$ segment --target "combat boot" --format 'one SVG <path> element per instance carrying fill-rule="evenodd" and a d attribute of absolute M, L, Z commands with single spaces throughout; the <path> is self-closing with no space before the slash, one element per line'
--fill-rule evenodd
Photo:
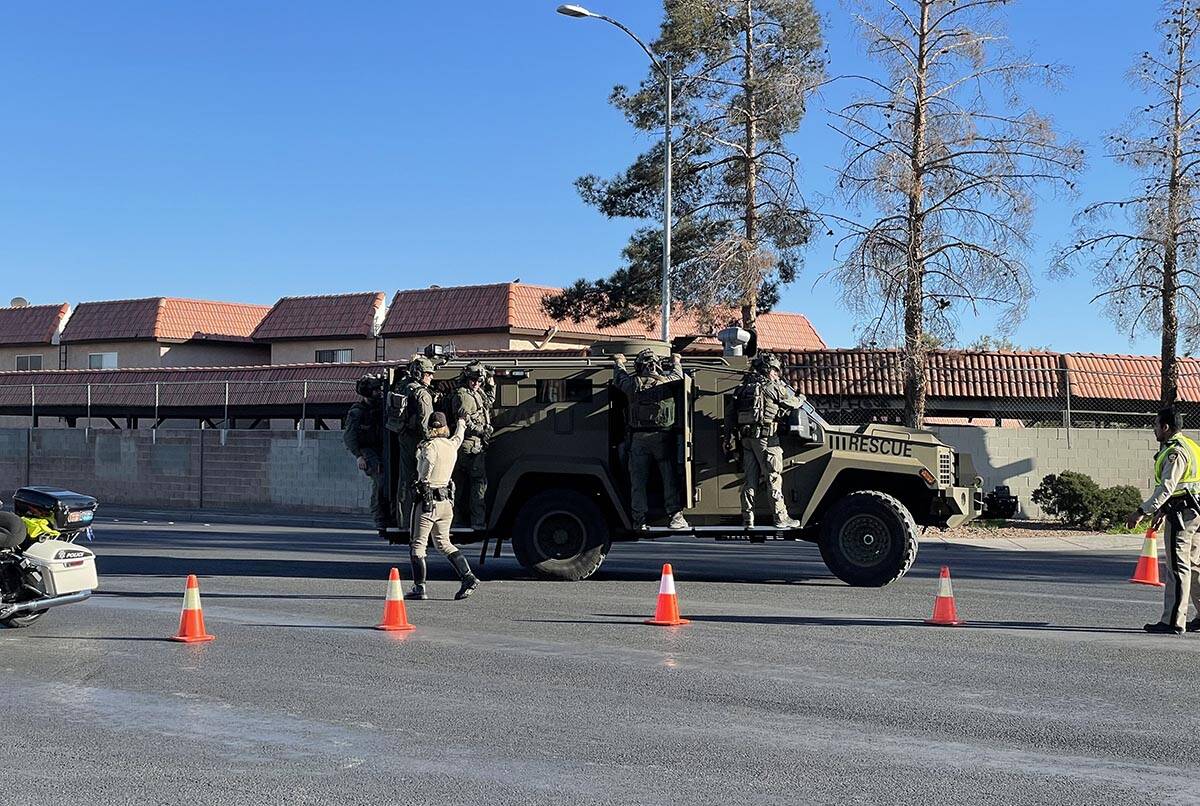
<path fill-rule="evenodd" d="M 690 525 L 681 512 L 676 512 L 671 518 L 669 524 L 670 529 L 683 530 L 690 529 Z"/>
<path fill-rule="evenodd" d="M 455 551 L 447 557 L 460 579 L 461 583 L 460 589 L 455 595 L 456 601 L 468 598 L 479 586 L 479 580 L 471 571 L 468 563 L 461 551 Z"/>
<path fill-rule="evenodd" d="M 774 527 L 781 529 L 796 529 L 800 527 L 800 522 L 792 518 L 785 512 L 776 512 L 774 520 Z"/>
<path fill-rule="evenodd" d="M 1187 622 L 1186 623 L 1186 632 L 1200 632 L 1200 616 L 1197 617 Z"/>
<path fill-rule="evenodd" d="M 753 513 L 743 513 L 743 527 L 747 529 L 753 529 L 755 526 L 755 521 Z"/>
<path fill-rule="evenodd" d="M 425 587 L 427 575 L 427 568 L 425 558 L 417 557 L 411 557 L 411 564 L 414 583 L 412 589 L 403 597 L 407 600 L 427 600 L 428 598 Z"/>
<path fill-rule="evenodd" d="M 1173 625 L 1162 622 L 1151 623 L 1145 624 L 1143 628 L 1146 632 L 1153 634 L 1180 635 L 1184 634 L 1184 629 Z"/>

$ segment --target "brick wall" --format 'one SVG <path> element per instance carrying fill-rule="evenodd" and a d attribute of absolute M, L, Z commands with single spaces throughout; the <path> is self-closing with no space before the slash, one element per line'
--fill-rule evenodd
<path fill-rule="evenodd" d="M 366 513 L 370 487 L 341 442 L 341 432 L 240 430 L 197 430 L 121 431 L 74 429 L 0 429 L 0 499 L 9 501 L 15 488 L 29 484 L 59 485 L 95 496 L 106 503 L 147 507 Z"/>

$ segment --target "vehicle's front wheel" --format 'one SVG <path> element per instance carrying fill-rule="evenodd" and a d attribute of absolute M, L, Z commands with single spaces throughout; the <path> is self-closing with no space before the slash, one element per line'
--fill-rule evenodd
<path fill-rule="evenodd" d="M 876 491 L 863 491 L 850 494 L 835 503 L 820 521 L 820 548 L 823 559 L 831 572 L 849 585 L 864 587 L 882 587 L 902 577 L 915 561 L 918 548 L 917 526 L 910 511 L 896 497 Z"/>
<path fill-rule="evenodd" d="M 593 574 L 602 565 L 608 543 L 608 526 L 602 510 L 591 498 L 572 490 L 546 490 L 532 497 L 523 505 L 515 520 L 512 541 L 515 556 L 521 564 L 543 578 L 572 581 L 582 580 Z"/>

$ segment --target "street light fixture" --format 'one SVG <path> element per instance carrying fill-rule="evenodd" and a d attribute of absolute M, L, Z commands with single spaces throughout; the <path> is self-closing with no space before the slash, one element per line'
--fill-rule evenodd
<path fill-rule="evenodd" d="M 647 55 L 654 67 L 664 79 L 665 90 L 664 171 L 663 237 L 661 337 L 664 342 L 670 343 L 671 294 L 670 286 L 672 202 L 672 128 L 673 78 L 670 55 L 660 60 L 635 33 L 619 22 L 607 16 L 593 12 L 579 5 L 564 4 L 557 7 L 557 13 L 574 18 L 594 18 L 602 20 L 620 29 L 635 41 Z"/>

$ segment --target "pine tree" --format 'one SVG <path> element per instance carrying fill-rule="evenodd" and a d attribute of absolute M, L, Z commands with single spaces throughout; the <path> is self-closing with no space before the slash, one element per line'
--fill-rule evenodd
<path fill-rule="evenodd" d="M 776 304 L 780 287 L 794 279 L 815 220 L 800 192 L 799 160 L 783 143 L 799 127 L 809 93 L 824 73 L 819 20 L 810 0 L 664 0 L 665 17 L 652 51 L 672 63 L 674 100 L 672 300 L 712 321 L 738 309 L 742 326 L 753 328 L 758 312 Z M 583 200 L 608 217 L 659 221 L 637 228 L 622 254 L 624 265 L 607 278 L 580 281 L 544 301 L 545 309 L 557 319 L 594 317 L 607 326 L 635 319 L 651 320 L 660 308 L 663 145 L 658 142 L 623 172 L 609 179 L 587 174 L 575 182 Z M 635 91 L 616 86 L 610 99 L 635 129 L 657 135 L 664 127 L 664 77 L 653 68 Z"/>

